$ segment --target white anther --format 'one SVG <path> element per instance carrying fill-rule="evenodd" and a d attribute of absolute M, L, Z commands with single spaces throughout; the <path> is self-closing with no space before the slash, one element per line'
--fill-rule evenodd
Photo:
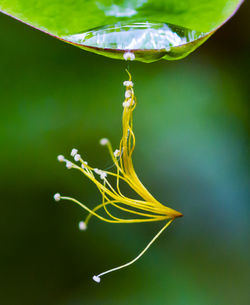
<path fill-rule="evenodd" d="M 74 159 L 76 162 L 80 161 L 81 157 L 80 154 L 76 154 L 74 157 Z"/>
<path fill-rule="evenodd" d="M 109 140 L 106 138 L 102 138 L 100 141 L 100 145 L 104 145 L 103 146 L 108 144 Z"/>
<path fill-rule="evenodd" d="M 101 170 L 97 168 L 94 168 L 93 170 L 95 173 L 100 175 L 101 174 Z"/>
<path fill-rule="evenodd" d="M 124 81 L 123 84 L 124 86 L 129 87 L 133 87 L 133 82 L 131 81 Z"/>
<path fill-rule="evenodd" d="M 86 167 L 84 166 L 88 164 L 88 162 L 84 161 L 83 161 L 83 164 L 82 162 L 81 166 L 84 170 Z"/>
<path fill-rule="evenodd" d="M 131 97 L 127 102 L 129 103 L 129 106 L 134 105 L 135 102 L 134 101 Z"/>
<path fill-rule="evenodd" d="M 126 61 L 129 60 L 133 61 L 135 58 L 135 57 L 134 53 L 130 52 L 125 52 L 123 55 L 123 57 Z"/>
<path fill-rule="evenodd" d="M 78 150 L 74 148 L 73 150 L 72 148 L 71 155 L 73 157 L 77 154 Z"/>
<path fill-rule="evenodd" d="M 102 171 L 100 174 L 100 178 L 103 180 L 107 177 L 107 173 Z"/>
<path fill-rule="evenodd" d="M 96 174 L 100 175 L 101 180 L 102 179 L 105 179 L 107 177 L 107 173 L 97 168 L 94 168 L 93 170 Z"/>
<path fill-rule="evenodd" d="M 85 222 L 84 221 L 80 221 L 78 225 L 79 226 L 79 230 L 84 231 L 87 229 L 87 226 Z"/>
<path fill-rule="evenodd" d="M 73 165 L 72 162 L 68 161 L 66 163 L 66 167 L 69 169 L 71 169 Z"/>
<path fill-rule="evenodd" d="M 130 105 L 130 104 L 127 100 L 126 102 L 122 102 L 124 103 L 122 104 L 124 108 L 128 108 Z"/>
<path fill-rule="evenodd" d="M 125 94 L 125 98 L 129 98 L 133 95 L 132 94 L 131 90 L 126 90 Z"/>
<path fill-rule="evenodd" d="M 59 200 L 60 202 L 61 197 L 62 196 L 58 193 L 57 192 L 54 196 L 54 200 L 58 202 Z"/>
<path fill-rule="evenodd" d="M 120 150 L 116 149 L 114 152 L 114 157 L 118 157 L 120 154 Z"/>
<path fill-rule="evenodd" d="M 57 158 L 59 162 L 63 162 L 65 159 L 63 155 L 58 155 Z"/>
<path fill-rule="evenodd" d="M 99 276 L 93 276 L 93 280 L 98 283 L 100 283 L 101 279 Z"/>

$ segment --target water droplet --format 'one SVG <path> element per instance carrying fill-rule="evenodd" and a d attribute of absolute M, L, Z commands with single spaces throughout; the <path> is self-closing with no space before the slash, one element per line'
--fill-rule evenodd
<path fill-rule="evenodd" d="M 135 60 L 146 62 L 152 62 L 162 58 L 170 60 L 180 59 L 186 56 L 199 46 L 203 41 L 209 37 L 207 34 L 175 25 L 171 24 L 146 22 L 126 23 L 118 23 L 96 28 L 87 32 L 62 37 L 62 39 L 68 42 L 90 51 L 113 58 L 122 59 L 125 52 L 132 52 L 135 56 Z"/>

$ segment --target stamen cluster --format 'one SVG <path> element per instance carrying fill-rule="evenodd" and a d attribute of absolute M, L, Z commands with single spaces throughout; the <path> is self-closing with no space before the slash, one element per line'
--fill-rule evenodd
<path fill-rule="evenodd" d="M 129 74 L 130 78 L 122 84 L 126 87 L 125 95 L 125 99 L 123 103 L 122 130 L 122 137 L 120 143 L 119 148 L 114 150 L 109 140 L 106 138 L 100 139 L 100 144 L 107 147 L 108 151 L 116 169 L 114 172 L 100 169 L 90 166 L 87 162 L 83 160 L 77 149 L 73 148 L 70 155 L 73 157 L 75 162 L 73 162 L 60 155 L 57 158 L 59 162 L 65 162 L 67 169 L 75 169 L 81 172 L 90 180 L 95 184 L 100 193 L 103 201 L 91 209 L 76 199 L 70 197 L 62 196 L 58 193 L 53 196 L 56 201 L 62 199 L 69 200 L 79 205 L 88 212 L 87 218 L 79 223 L 79 230 L 86 230 L 88 223 L 92 216 L 109 223 L 131 223 L 152 222 L 164 220 L 169 220 L 164 229 L 171 223 L 174 218 L 182 216 L 182 214 L 162 204 L 152 196 L 139 179 L 134 169 L 132 160 L 132 156 L 135 146 L 135 136 L 132 127 L 132 118 L 133 112 L 136 106 L 136 100 L 133 88 L 134 84 L 131 80 L 131 75 Z M 130 198 L 124 195 L 121 190 L 121 182 L 127 184 L 141 199 Z M 159 235 L 162 231 L 161 230 L 136 259 L 129 263 L 103 273 L 92 278 L 98 282 L 100 281 L 100 276 L 104 274 L 124 267 L 132 263 L 139 258 Z M 109 206 L 136 217 L 127 218 L 123 218 L 116 216 L 110 211 Z M 108 177 L 113 177 L 116 181 L 114 186 L 112 184 Z M 106 215 L 106 217 L 99 213 L 103 209 Z"/>

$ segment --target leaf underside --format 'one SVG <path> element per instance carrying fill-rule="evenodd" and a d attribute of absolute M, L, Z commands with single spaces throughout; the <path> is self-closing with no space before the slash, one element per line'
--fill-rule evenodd
<path fill-rule="evenodd" d="M 39 0 L 0 0 L 0 10 L 4 13 L 9 15 L 29 25 L 58 38 L 64 38 L 65 42 L 70 42 L 65 37 L 79 33 L 83 33 L 102 26 L 115 24 L 118 22 L 146 22 L 144 21 L 172 24 L 204 33 L 206 33 L 204 40 L 209 37 L 214 31 L 224 23 L 236 12 L 243 0 L 143 0 L 121 0 L 117 1 L 105 0 Z M 82 48 L 98 53 L 98 48 L 91 48 L 81 45 Z M 197 46 L 193 46 L 191 51 L 200 45 L 204 41 L 197 39 Z"/>

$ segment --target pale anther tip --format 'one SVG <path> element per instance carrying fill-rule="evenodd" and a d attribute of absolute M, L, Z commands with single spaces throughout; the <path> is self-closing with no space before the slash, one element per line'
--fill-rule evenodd
<path fill-rule="evenodd" d="M 127 51 L 129 52 L 125 52 L 123 55 L 123 57 L 126 61 L 129 60 L 133 61 L 135 58 L 135 57 L 134 53 Z"/>
<path fill-rule="evenodd" d="M 131 81 L 124 81 L 123 84 L 124 86 L 129 87 L 133 87 L 133 82 Z"/>
<path fill-rule="evenodd" d="M 69 169 L 71 169 L 73 165 L 72 162 L 68 161 L 66 163 L 66 167 Z"/>
<path fill-rule="evenodd" d="M 114 152 L 114 157 L 118 157 L 120 154 L 120 150 L 116 149 Z"/>
<path fill-rule="evenodd" d="M 102 171 L 100 174 L 100 178 L 103 180 L 107 177 L 107 173 Z"/>
<path fill-rule="evenodd" d="M 108 144 L 109 140 L 106 138 L 102 138 L 100 141 L 100 145 L 104 145 L 103 146 Z"/>
<path fill-rule="evenodd" d="M 99 276 L 95 276 L 94 274 L 93 279 L 94 281 L 98 283 L 100 283 L 101 279 Z"/>
<path fill-rule="evenodd" d="M 126 90 L 125 93 L 125 98 L 129 98 L 133 95 L 132 94 L 131 90 Z"/>
<path fill-rule="evenodd" d="M 76 154 L 74 157 L 74 159 L 77 163 L 81 158 L 80 154 Z"/>
<path fill-rule="evenodd" d="M 124 103 L 122 104 L 124 108 L 128 108 L 130 105 L 131 104 L 127 101 L 124 101 L 126 102 L 122 102 Z"/>
<path fill-rule="evenodd" d="M 57 192 L 54 196 L 54 200 L 58 202 L 59 200 L 60 202 L 61 197 L 62 196 L 58 193 Z"/>
<path fill-rule="evenodd" d="M 96 174 L 100 174 L 100 169 L 96 168 L 93 169 L 93 170 Z"/>
<path fill-rule="evenodd" d="M 87 229 L 87 226 L 85 222 L 84 221 L 80 221 L 78 227 L 79 225 L 79 230 L 84 231 Z"/>
<path fill-rule="evenodd" d="M 58 155 L 57 158 L 59 162 L 63 162 L 65 159 L 63 155 Z"/>
<path fill-rule="evenodd" d="M 71 152 L 71 156 L 73 157 L 77 154 L 78 150 L 74 148 L 73 148 Z"/>
<path fill-rule="evenodd" d="M 81 166 L 84 170 L 87 166 L 85 166 L 89 164 L 88 163 L 87 161 L 83 161 L 83 164 L 82 162 Z"/>

